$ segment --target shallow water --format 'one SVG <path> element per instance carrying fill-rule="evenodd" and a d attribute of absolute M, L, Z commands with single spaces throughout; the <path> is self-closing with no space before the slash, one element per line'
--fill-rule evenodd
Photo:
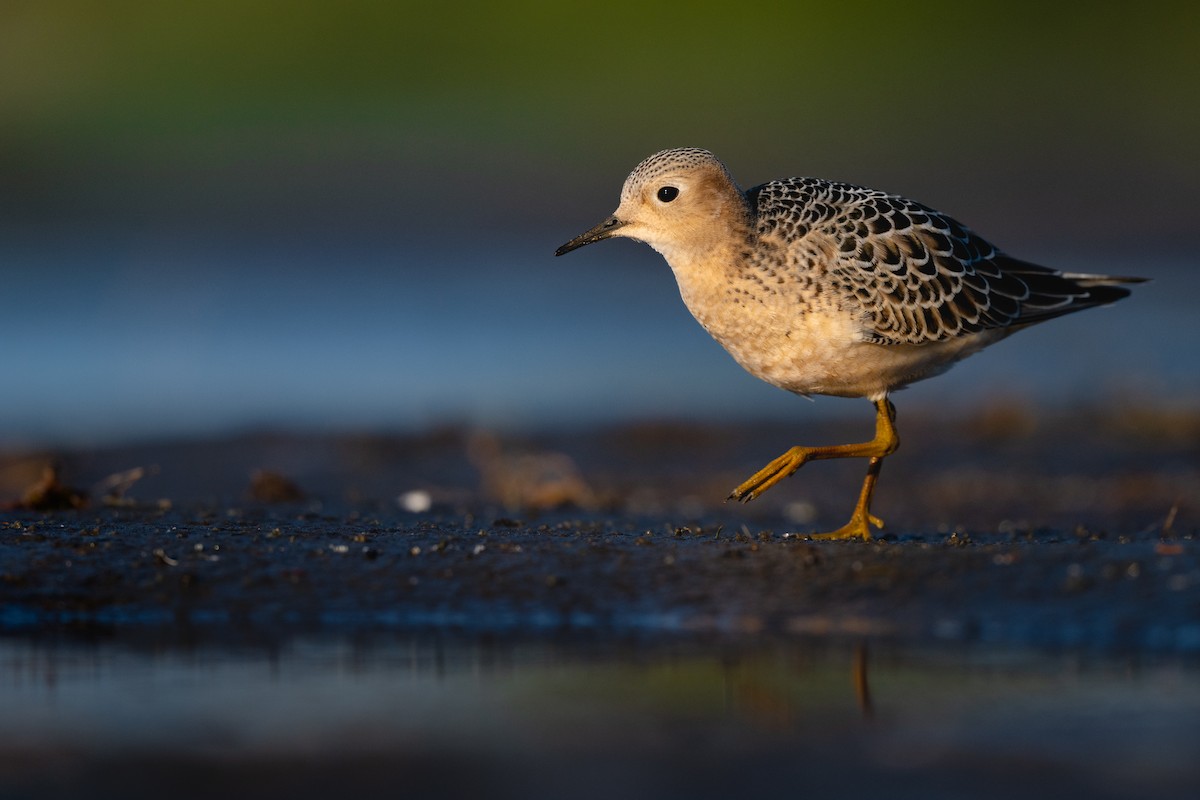
<path fill-rule="evenodd" d="M 1182 661 L 1117 660 L 976 649 L 924 650 L 785 640 L 498 640 L 427 636 L 293 639 L 267 645 L 7 639 L 0 646 L 0 788 L 30 796 L 195 796 L 255 787 L 256 796 L 401 792 L 447 796 L 483 792 L 492 797 L 717 797 L 739 792 L 797 792 L 826 796 L 952 797 L 1058 797 L 1068 790 L 1094 797 L 1189 796 L 1200 782 L 1194 731 L 1200 712 L 1200 670 Z"/>
<path fill-rule="evenodd" d="M 255 425 L 353 429 L 410 428 L 449 420 L 532 426 L 660 417 L 807 419 L 817 415 L 869 415 L 861 401 L 802 402 L 745 374 L 689 317 L 667 266 L 650 249 L 627 242 L 557 260 L 550 253 L 564 234 L 547 231 L 542 238 L 451 241 L 432 234 L 385 246 L 368 243 L 224 242 L 150 235 L 122 239 L 0 244 L 7 296 L 19 299 L 0 318 L 0 373 L 11 377 L 0 392 L 0 441 L 80 443 L 162 434 L 196 435 Z M 1119 256 L 1050 256 L 1041 259 L 1062 269 L 1144 275 L 1155 279 L 1117 306 L 1059 319 L 989 349 L 939 378 L 906 390 L 901 403 L 907 409 L 970 403 L 998 394 L 1054 403 L 1132 391 L 1189 403 L 1200 397 L 1200 324 L 1188 299 L 1200 291 L 1200 274 L 1182 256 L 1134 264 Z"/>

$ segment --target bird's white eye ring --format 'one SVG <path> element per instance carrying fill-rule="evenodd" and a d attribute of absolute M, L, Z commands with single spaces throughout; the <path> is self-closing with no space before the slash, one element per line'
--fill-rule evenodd
<path fill-rule="evenodd" d="M 676 187 L 667 185 L 660 188 L 657 193 L 658 200 L 664 203 L 669 203 L 678 197 L 679 193 L 679 189 Z"/>

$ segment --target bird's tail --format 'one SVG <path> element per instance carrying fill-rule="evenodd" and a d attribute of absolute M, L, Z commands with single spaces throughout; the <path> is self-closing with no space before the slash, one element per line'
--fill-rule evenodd
<path fill-rule="evenodd" d="M 1143 283 L 1151 280 L 1144 277 L 1099 275 L 1095 274 L 1063 272 L 1060 277 L 1073 281 L 1086 288 L 1109 286 L 1132 283 Z"/>
<path fill-rule="evenodd" d="M 1129 296 L 1131 291 L 1123 285 L 1144 282 L 1145 278 L 1126 276 L 1114 276 L 1084 273 L 1062 272 L 1000 254 L 996 260 L 1005 273 L 1020 280 L 1026 288 L 1026 296 L 1020 299 L 1020 312 L 1015 322 L 1021 325 L 1037 322 L 1092 307 L 1110 304 Z"/>
<path fill-rule="evenodd" d="M 1130 290 L 1121 285 L 1148 282 L 1148 278 L 1132 276 L 1117 276 L 1082 273 L 1074 273 L 1066 272 L 1061 274 L 1062 278 L 1072 282 L 1081 288 L 1087 290 L 1087 305 L 1102 305 L 1114 302 L 1130 295 Z"/>

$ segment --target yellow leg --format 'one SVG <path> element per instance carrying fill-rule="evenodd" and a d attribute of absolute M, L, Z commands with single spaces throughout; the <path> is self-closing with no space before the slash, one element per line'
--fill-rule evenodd
<path fill-rule="evenodd" d="M 883 459 L 899 447 L 899 439 L 895 429 L 895 407 L 884 398 L 875 402 L 877 412 L 875 438 L 868 442 L 854 444 L 810 447 L 800 446 L 793 447 L 752 476 L 733 491 L 728 498 L 748 502 L 796 471 L 809 461 L 826 459 L 866 457 L 870 459 L 867 472 L 857 504 L 849 522 L 838 530 L 813 537 L 834 539 L 851 538 L 872 539 L 870 526 L 882 527 L 882 520 L 870 514 L 870 503 Z"/>
<path fill-rule="evenodd" d="M 835 531 L 810 535 L 814 539 L 839 539 L 860 538 L 868 541 L 872 539 L 871 524 L 880 529 L 885 525 L 881 519 L 871 514 L 869 508 L 875 485 L 883 461 L 883 457 L 872 457 L 869 462 L 867 472 L 857 504 L 848 523 Z"/>

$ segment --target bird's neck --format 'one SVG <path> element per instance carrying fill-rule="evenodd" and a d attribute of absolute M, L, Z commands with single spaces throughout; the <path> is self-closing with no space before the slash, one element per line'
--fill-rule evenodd
<path fill-rule="evenodd" d="M 660 249 L 673 271 L 684 303 L 700 323 L 719 340 L 731 317 L 739 316 L 736 293 L 731 292 L 742 283 L 740 277 L 753 248 L 752 232 L 748 223 L 739 222 L 731 232 L 726 225 L 724 233 L 715 233 L 710 236 L 694 236 L 689 239 L 686 247 Z"/>

